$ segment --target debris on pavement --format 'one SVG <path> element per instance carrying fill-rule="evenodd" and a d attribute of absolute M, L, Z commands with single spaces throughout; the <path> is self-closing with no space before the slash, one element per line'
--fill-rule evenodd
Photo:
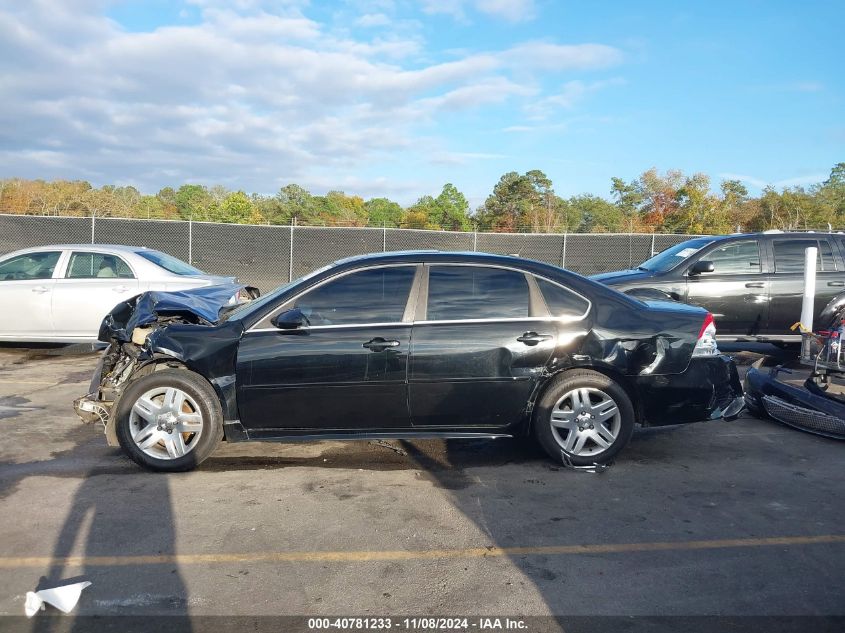
<path fill-rule="evenodd" d="M 63 612 L 68 613 L 75 607 L 79 600 L 82 590 L 93 584 L 89 581 L 83 581 L 62 586 L 40 590 L 33 592 L 27 592 L 25 604 L 25 613 L 27 617 L 31 617 L 40 610 L 44 610 L 44 604 L 46 603 L 51 605 Z"/>

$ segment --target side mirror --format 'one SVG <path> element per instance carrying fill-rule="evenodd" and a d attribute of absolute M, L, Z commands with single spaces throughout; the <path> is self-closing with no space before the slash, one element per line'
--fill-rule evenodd
<path fill-rule="evenodd" d="M 310 322 L 306 315 L 298 308 L 294 308 L 280 313 L 271 319 L 271 324 L 275 327 L 284 330 L 296 330 L 310 325 Z"/>
<path fill-rule="evenodd" d="M 690 275 L 697 275 L 703 273 L 710 273 L 714 272 L 715 268 L 713 261 L 707 260 L 699 260 L 692 266 L 689 272 Z"/>

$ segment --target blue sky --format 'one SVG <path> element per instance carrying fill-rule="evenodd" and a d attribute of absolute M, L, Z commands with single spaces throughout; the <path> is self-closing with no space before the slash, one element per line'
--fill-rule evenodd
<path fill-rule="evenodd" d="M 0 109 L 0 177 L 87 179 L 95 184 L 132 184 L 149 193 L 166 185 L 196 182 L 270 194 L 292 181 L 319 193 L 335 188 L 367 197 L 384 195 L 407 204 L 451 181 L 477 205 L 506 171 L 544 170 L 564 197 L 585 192 L 607 196 L 612 175 L 629 180 L 650 167 L 707 173 L 715 189 L 722 178 L 740 178 L 755 192 L 768 183 L 780 187 L 823 181 L 832 165 L 845 159 L 845 83 L 840 42 L 845 6 L 842 1 L 622 2 L 593 3 L 541 0 L 343 0 L 336 2 L 285 0 L 89 0 L 0 1 L 0 80 L 4 104 Z"/>

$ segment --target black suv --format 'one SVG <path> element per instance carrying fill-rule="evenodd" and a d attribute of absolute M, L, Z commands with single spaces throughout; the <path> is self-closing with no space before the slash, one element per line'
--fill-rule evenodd
<path fill-rule="evenodd" d="M 845 234 L 765 232 L 764 233 L 701 237 L 688 240 L 655 255 L 635 269 L 594 275 L 593 279 L 633 296 L 645 299 L 664 298 L 704 307 L 715 316 L 719 340 L 758 340 L 785 343 L 800 342 L 800 335 L 789 328 L 799 320 L 803 291 L 803 276 L 805 249 L 810 246 L 818 246 L 815 304 L 815 320 L 828 303 L 845 295 Z"/>

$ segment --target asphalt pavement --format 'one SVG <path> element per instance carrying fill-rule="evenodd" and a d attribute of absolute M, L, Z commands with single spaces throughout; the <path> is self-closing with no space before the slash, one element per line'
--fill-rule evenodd
<path fill-rule="evenodd" d="M 197 472 L 171 475 L 146 473 L 106 444 L 100 427 L 83 425 L 73 414 L 70 401 L 85 392 L 97 355 L 84 348 L 22 348 L 0 347 L 0 615 L 22 615 L 26 592 L 76 579 L 91 580 L 75 612 L 81 616 L 386 615 L 737 616 L 845 616 L 845 493 L 845 444 L 754 418 L 637 430 L 629 446 L 605 473 L 574 472 L 554 465 L 528 440 L 224 444 Z"/>

